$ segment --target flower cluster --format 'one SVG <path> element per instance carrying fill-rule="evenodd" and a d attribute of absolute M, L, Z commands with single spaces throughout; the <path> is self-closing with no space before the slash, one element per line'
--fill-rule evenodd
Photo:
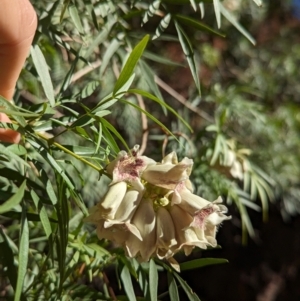
<path fill-rule="evenodd" d="M 101 202 L 91 209 L 91 213 L 87 220 L 97 226 L 97 234 L 100 239 L 104 238 L 113 241 L 124 248 L 128 256 L 137 258 L 141 261 L 148 261 L 153 255 L 161 259 L 166 259 L 178 270 L 177 262 L 172 258 L 174 254 L 181 250 L 188 256 L 195 246 L 205 249 L 209 246 L 215 247 L 217 243 L 215 238 L 218 225 L 223 221 L 230 218 L 224 214 L 227 210 L 226 206 L 219 204 L 223 201 L 219 197 L 215 202 L 210 202 L 194 194 L 192 185 L 189 179 L 193 164 L 191 159 L 185 158 L 179 163 L 175 151 L 169 154 L 163 158 L 162 162 L 158 163 L 147 157 L 138 155 L 139 146 L 136 145 L 129 154 L 124 151 L 120 152 L 116 159 L 107 166 L 107 172 L 113 177 L 108 191 Z"/>

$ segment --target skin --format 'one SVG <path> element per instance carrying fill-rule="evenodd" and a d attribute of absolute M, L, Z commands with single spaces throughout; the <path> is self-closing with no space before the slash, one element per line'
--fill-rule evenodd
<path fill-rule="evenodd" d="M 31 44 L 37 27 L 37 19 L 36 14 L 29 0 L 1 0 L 0 19 L 0 95 L 10 101 L 13 96 L 16 83 L 30 49 Z M 20 140 L 20 134 L 10 129 L 0 129 L 0 141 L 14 143 L 18 143 Z M 0 113 L 0 122 L 11 122 L 8 116 L 4 113 Z"/>

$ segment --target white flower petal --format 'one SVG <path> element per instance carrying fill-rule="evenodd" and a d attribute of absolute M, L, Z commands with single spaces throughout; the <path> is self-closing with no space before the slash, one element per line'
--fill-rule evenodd
<path fill-rule="evenodd" d="M 104 218 L 108 218 L 113 219 L 115 214 L 119 207 L 126 193 L 127 188 L 127 184 L 124 182 L 118 182 L 110 187 L 103 200 L 100 204 L 100 208 L 102 208 L 102 217 Z"/>
<path fill-rule="evenodd" d="M 195 245 L 201 248 L 206 248 L 206 241 L 200 241 L 197 235 L 193 229 L 189 227 L 193 220 L 193 218 L 185 211 L 178 206 L 175 205 L 171 207 L 170 212 L 175 227 L 177 244 L 174 252 L 176 252 L 183 248 L 186 255 L 190 254 Z"/>
<path fill-rule="evenodd" d="M 176 165 L 167 163 L 165 164 L 158 163 L 155 165 L 150 165 L 146 168 L 142 174 L 142 178 L 153 185 L 169 189 L 175 189 L 180 182 L 188 180 L 191 168 L 194 162 L 190 159 L 184 158 L 186 159 Z"/>
<path fill-rule="evenodd" d="M 171 247 L 177 244 L 177 242 L 175 238 L 175 230 L 173 221 L 168 211 L 163 207 L 159 207 L 156 213 L 157 215 L 157 223 L 156 227 L 157 231 L 157 247 L 159 248 L 163 248 L 167 250 Z"/>
<path fill-rule="evenodd" d="M 212 203 L 194 194 L 184 186 L 182 186 L 178 189 L 175 190 L 178 191 L 178 192 L 181 198 L 181 202 L 179 204 L 180 207 L 191 214 L 192 216 L 195 212 L 195 211 L 199 210 Z"/>
<path fill-rule="evenodd" d="M 141 202 L 132 219 L 132 224 L 136 226 L 140 233 L 143 240 L 142 241 L 135 236 L 131 234 L 126 242 L 126 246 L 128 253 L 131 257 L 139 253 L 142 261 L 148 261 L 155 250 L 156 246 L 156 215 L 154 211 L 152 201 L 146 200 L 143 199 Z"/>

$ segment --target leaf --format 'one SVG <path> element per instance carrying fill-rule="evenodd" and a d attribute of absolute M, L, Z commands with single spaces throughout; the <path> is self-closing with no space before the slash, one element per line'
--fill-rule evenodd
<path fill-rule="evenodd" d="M 29 254 L 29 232 L 28 223 L 26 215 L 25 207 L 23 207 L 23 211 L 21 223 L 20 241 L 19 245 L 18 262 L 18 271 L 17 282 L 15 292 L 14 301 L 19 301 L 21 297 L 25 277 L 27 269 L 28 258 Z"/>
<path fill-rule="evenodd" d="M 256 4 L 258 6 L 262 6 L 262 1 L 260 0 L 253 0 Z"/>
<path fill-rule="evenodd" d="M 71 1 L 72 0 L 64 0 L 63 8 L 62 8 L 60 16 L 60 22 L 62 22 L 65 12 L 68 7 L 68 6 Z"/>
<path fill-rule="evenodd" d="M 15 264 L 14 261 L 15 261 L 12 247 L 9 239 L 1 227 L 0 230 L 0 262 L 2 270 L 2 271 L 6 270 L 6 275 L 8 276 L 10 283 L 14 290 L 16 287 L 17 273 L 17 269 Z"/>
<path fill-rule="evenodd" d="M 9 150 L 10 149 L 3 146 L 5 145 L 0 144 L 0 154 L 4 154 L 3 155 L 8 157 L 10 160 L 14 160 L 25 166 L 30 167 L 30 165 L 24 160 L 19 156 L 17 155 L 13 152 Z"/>
<path fill-rule="evenodd" d="M 178 281 L 181 286 L 185 292 L 188 297 L 190 301 L 200 301 L 200 300 L 197 295 L 193 292 L 189 285 L 176 273 L 174 272 L 173 274 Z"/>
<path fill-rule="evenodd" d="M 193 27 L 201 31 L 209 32 L 224 38 L 225 36 L 226 35 L 222 33 L 215 30 L 203 23 L 198 21 L 199 20 L 193 19 L 193 18 L 181 15 L 176 15 L 175 18 L 186 25 Z"/>
<path fill-rule="evenodd" d="M 146 35 L 135 47 L 132 51 L 127 60 L 115 85 L 113 92 L 114 95 L 119 91 L 128 80 L 131 76 L 136 65 L 138 61 L 142 55 L 147 44 L 149 39 L 149 35 Z"/>
<path fill-rule="evenodd" d="M 79 14 L 77 9 L 75 5 L 73 3 L 71 6 L 70 4 L 68 8 L 69 12 L 69 13 L 73 21 L 76 28 L 81 35 L 85 34 L 84 33 L 84 31 Z"/>
<path fill-rule="evenodd" d="M 141 60 L 139 63 L 141 68 L 141 71 L 143 75 L 144 79 L 151 90 L 155 95 L 158 99 L 160 99 L 163 104 L 161 105 L 165 115 L 167 115 L 166 107 L 164 105 L 165 102 L 164 101 L 161 93 L 155 81 L 155 74 L 150 67 L 146 63 Z"/>
<path fill-rule="evenodd" d="M 102 125 L 105 129 L 109 129 L 110 131 L 111 132 L 120 140 L 128 151 L 130 150 L 130 149 L 127 144 L 126 142 L 116 129 L 106 120 L 105 119 L 100 117 L 99 119 Z M 104 132 L 104 129 L 103 130 Z"/>
<path fill-rule="evenodd" d="M 205 14 L 205 11 L 204 4 L 205 3 L 201 2 L 200 1 L 199 6 L 201 14 L 201 19 L 203 19 Z"/>
<path fill-rule="evenodd" d="M 36 194 L 34 190 L 31 190 L 30 194 L 31 194 L 32 199 L 34 202 L 36 208 L 39 212 L 39 216 L 47 238 L 49 238 L 52 233 L 52 230 L 50 222 L 48 217 L 47 212 L 44 206 L 42 205 L 41 205 L 39 196 Z"/>
<path fill-rule="evenodd" d="M 171 301 L 180 301 L 178 291 L 177 285 L 175 280 L 173 276 L 173 273 L 169 272 L 167 273 L 168 281 L 168 289 Z"/>
<path fill-rule="evenodd" d="M 159 8 L 160 4 L 161 1 L 159 0 L 155 0 L 157 1 L 154 1 L 150 4 L 148 9 L 145 13 L 142 21 L 142 25 L 143 25 L 148 22 L 149 18 L 149 17 L 153 17 L 153 16 Z"/>
<path fill-rule="evenodd" d="M 49 72 L 48 66 L 45 59 L 43 54 L 38 45 L 35 45 L 31 47 L 31 55 L 37 72 L 41 80 L 42 85 L 46 96 L 50 103 L 51 107 L 55 107 L 55 102 L 54 91 L 52 83 Z"/>
<path fill-rule="evenodd" d="M 162 129 L 176 140 L 178 141 L 178 140 L 170 130 L 162 123 L 156 118 L 152 115 L 146 111 L 140 108 L 139 106 L 132 103 L 126 100 L 122 99 L 120 101 L 128 105 L 130 105 L 137 109 L 139 111 L 143 113 L 147 116 L 153 121 L 161 127 Z"/>
<path fill-rule="evenodd" d="M 194 10 L 195 11 L 197 11 L 197 8 L 195 0 L 190 0 L 190 3 Z"/>
<path fill-rule="evenodd" d="M 180 266 L 180 271 L 190 270 L 193 269 L 200 268 L 205 266 L 219 264 L 228 263 L 228 260 L 220 258 L 203 258 L 199 259 L 193 260 L 187 262 L 181 263 Z"/>
<path fill-rule="evenodd" d="M 105 41 L 107 40 L 107 37 L 110 31 L 115 24 L 117 24 L 117 20 L 113 17 L 109 18 L 108 19 L 108 20 L 102 28 L 103 28 L 102 30 L 89 46 L 84 55 L 85 58 L 88 58 L 94 51 L 96 47 L 97 47 Z"/>
<path fill-rule="evenodd" d="M 178 35 L 178 37 L 184 53 L 187 59 L 193 78 L 199 94 L 201 94 L 200 84 L 198 72 L 198 69 L 195 62 L 193 50 L 190 42 L 188 37 L 177 21 L 175 21 L 175 24 Z"/>
<path fill-rule="evenodd" d="M 48 162 L 61 176 L 63 178 L 70 189 L 75 189 L 74 185 L 73 184 L 66 174 L 65 172 L 51 155 L 45 150 L 44 150 L 41 152 L 40 153 Z"/>
<path fill-rule="evenodd" d="M 9 151 L 14 153 L 15 155 L 22 156 L 27 154 L 27 150 L 22 145 L 18 144 L 14 144 L 10 145 L 5 149 L 9 150 Z"/>
<path fill-rule="evenodd" d="M 220 0 L 213 0 L 213 3 L 216 17 L 218 29 L 219 28 L 221 27 L 221 20 L 220 5 Z"/>
<path fill-rule="evenodd" d="M 175 110 L 164 102 L 164 101 L 145 91 L 136 89 L 131 89 L 127 92 L 130 93 L 139 94 L 152 100 L 158 103 L 162 106 L 166 108 L 178 118 L 191 132 L 193 132 L 192 128 L 190 126 Z"/>
<path fill-rule="evenodd" d="M 102 63 L 100 68 L 100 72 L 99 77 L 102 78 L 104 72 L 110 61 L 110 60 L 115 53 L 119 48 L 122 43 L 121 43 L 119 39 L 113 39 L 109 46 L 107 48 L 103 56 Z"/>
<path fill-rule="evenodd" d="M 152 40 L 153 40 L 159 37 L 168 27 L 171 20 L 171 14 L 167 14 L 160 22 L 160 23 L 155 32 L 155 34 L 152 38 Z"/>
<path fill-rule="evenodd" d="M 136 301 L 136 299 L 133 287 L 130 273 L 128 268 L 125 264 L 121 272 L 120 277 L 123 284 L 124 289 L 129 300 L 132 301 Z"/>
<path fill-rule="evenodd" d="M 80 49 L 77 53 L 76 51 L 76 56 L 71 65 L 70 69 L 66 75 L 64 79 L 60 89 L 59 94 L 61 94 L 65 91 L 66 91 L 69 86 L 71 82 L 72 77 L 75 71 L 75 68 L 79 59 L 80 55 Z"/>
<path fill-rule="evenodd" d="M 20 203 L 23 198 L 26 186 L 26 181 L 25 179 L 17 191 L 11 198 L 7 200 L 4 204 L 0 205 L 0 214 L 6 212 L 10 210 Z"/>
<path fill-rule="evenodd" d="M 86 86 L 83 89 L 80 94 L 80 98 L 82 99 L 86 98 L 91 95 L 92 95 L 92 93 L 96 90 L 99 85 L 99 81 L 93 80 L 95 81 L 88 82 Z M 78 114 L 77 111 L 76 114 Z"/>
<path fill-rule="evenodd" d="M 185 65 L 181 64 L 169 59 L 153 53 L 152 52 L 144 51 L 143 56 L 145 58 L 161 64 L 164 64 L 172 66 L 177 66 L 181 67 Z"/>
<path fill-rule="evenodd" d="M 156 265 L 153 259 L 150 260 L 149 277 L 150 295 L 151 301 L 157 301 L 157 297 L 158 281 L 158 273 Z"/>
<path fill-rule="evenodd" d="M 242 33 L 254 46 L 256 43 L 254 39 L 242 26 L 229 11 L 227 11 L 223 5 L 219 2 L 219 4 L 220 10 L 222 14 L 232 25 L 236 27 L 236 29 Z"/>
<path fill-rule="evenodd" d="M 7 100 L 0 95 L 0 106 L 8 109 L 14 112 L 19 112 L 19 110 Z M 21 116 L 16 116 L 12 115 L 15 120 L 23 127 L 26 127 L 27 124 L 25 119 Z"/>

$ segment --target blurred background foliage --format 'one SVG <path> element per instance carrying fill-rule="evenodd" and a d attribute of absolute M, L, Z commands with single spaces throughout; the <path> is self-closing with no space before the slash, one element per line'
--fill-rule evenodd
<path fill-rule="evenodd" d="M 159 300 L 199 300 L 180 276 L 162 262 L 152 260 L 149 264 L 141 264 L 128 258 L 107 241 L 98 241 L 93 228 L 83 223 L 83 218 L 105 193 L 109 179 L 103 175 L 105 166 L 119 151 L 139 144 L 146 155 L 158 161 L 169 151 L 175 150 L 180 158 L 186 156 L 194 159 L 194 168 L 191 177 L 196 193 L 212 201 L 220 194 L 229 207 L 233 223 L 242 234 L 239 243 L 245 245 L 248 236 L 256 240 L 256 234 L 249 214 L 254 211 L 260 212 L 260 218 L 267 222 L 270 202 L 287 222 L 300 213 L 300 115 L 299 100 L 300 84 L 298 67 L 300 63 L 299 22 L 297 18 L 297 1 L 224 0 L 188 1 L 181 0 L 139 1 L 54 0 L 44 1 L 31 0 L 39 19 L 39 24 L 31 52 L 20 77 L 14 98 L 16 106 L 9 106 L 1 99 L 2 110 L 16 121 L 10 126 L 22 132 L 23 142 L 19 145 L 0 144 L 0 300 L 136 300 L 156 300 L 157 296 Z M 221 262 L 201 259 L 199 251 L 195 251 L 196 265 L 182 266 L 183 270 Z M 165 269 L 161 283 L 157 284 L 158 271 Z"/>

